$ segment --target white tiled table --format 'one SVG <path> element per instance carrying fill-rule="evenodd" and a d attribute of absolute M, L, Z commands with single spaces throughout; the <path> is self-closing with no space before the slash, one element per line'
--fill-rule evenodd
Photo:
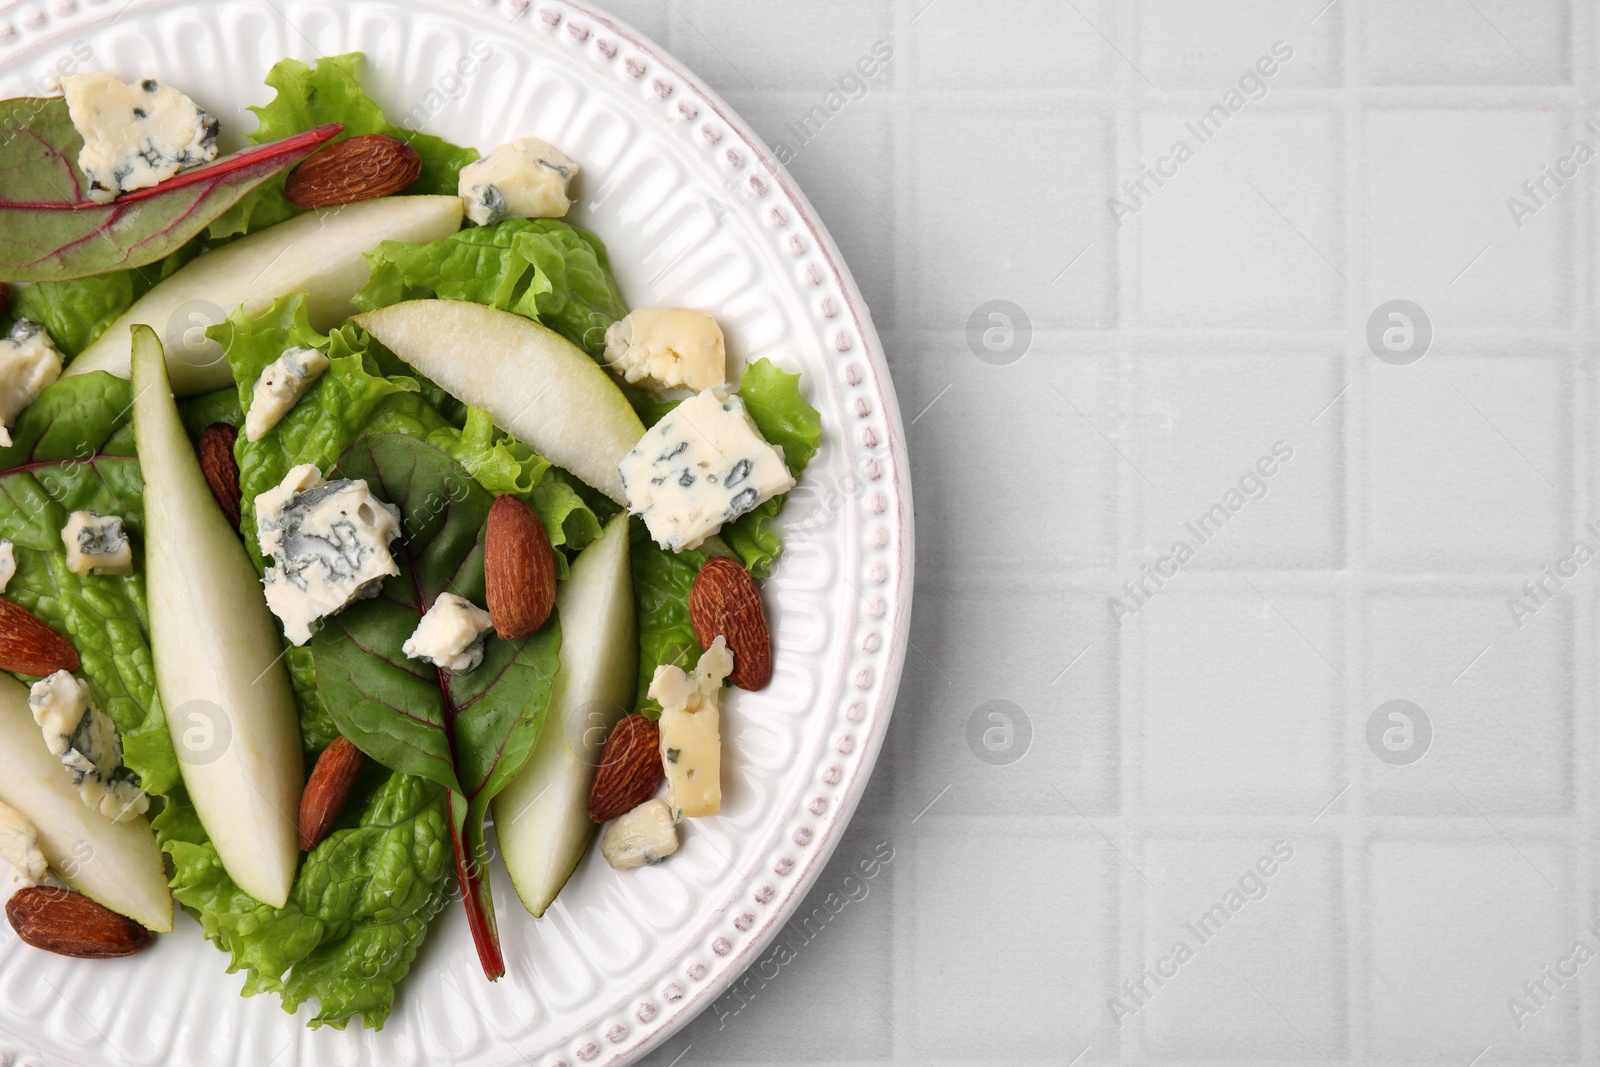
<path fill-rule="evenodd" d="M 1007 0 L 773 2 L 615 0 L 611 6 L 706 77 L 790 162 L 852 264 L 887 346 L 909 431 L 919 521 L 918 596 L 904 684 L 887 748 L 852 829 L 781 948 L 650 1062 L 862 1063 L 1507 1062 L 1600 1061 L 1599 961 L 1535 998 L 1523 990 L 1583 943 L 1600 954 L 1596 898 L 1595 559 L 1538 604 L 1521 591 L 1583 540 L 1600 553 L 1595 453 L 1594 241 L 1600 158 L 1533 203 L 1522 191 L 1582 140 L 1600 153 L 1600 19 L 1579 0 Z M 1433 327 L 1427 354 L 1408 366 L 1379 361 L 1368 343 L 1368 317 L 1396 298 L 1419 304 Z M 1022 308 L 1032 339 L 996 354 L 974 346 L 968 317 L 991 299 Z M 1202 144 L 1192 124 L 1281 40 L 1294 50 Z M 801 142 L 795 129 L 880 41 L 893 58 Z M 1367 738 L 1375 710 L 1409 700 L 1427 715 L 1397 752 Z M 1193 154 L 1135 204 L 1122 190 L 1182 139 Z M 1185 525 L 1216 513 L 1203 544 Z M 1514 220 L 1511 196 L 1537 209 Z"/>

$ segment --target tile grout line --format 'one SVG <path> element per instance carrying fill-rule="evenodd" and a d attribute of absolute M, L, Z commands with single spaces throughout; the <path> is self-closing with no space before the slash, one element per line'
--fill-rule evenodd
<path fill-rule="evenodd" d="M 1595 707 L 1597 674 L 1592 658 L 1579 652 L 1595 648 L 1596 601 L 1592 594 L 1574 597 L 1570 610 L 1567 652 L 1571 658 L 1569 684 L 1570 701 L 1568 731 L 1572 741 L 1568 789 L 1579 832 L 1573 859 L 1572 914 L 1578 926 L 1596 916 L 1596 814 L 1594 778 L 1600 769 L 1595 717 L 1579 711 Z M 1589 189 L 1577 199 L 1569 262 L 1572 266 L 1573 324 L 1581 333 L 1580 348 L 1565 371 L 1570 376 L 1572 405 L 1568 412 L 1568 452 L 1574 458 L 1569 473 L 1573 514 L 1569 528 L 1593 514 L 1595 477 L 1593 416 L 1599 399 L 1593 356 L 1595 349 L 1594 287 L 1598 278 L 1591 258 L 1596 248 L 1596 191 Z M 1593 5 L 1571 4 L 1569 9 L 1567 73 L 1577 91 L 1571 124 L 1581 129 L 1594 85 L 1595 35 Z M 1600 1011 L 1592 997 L 1579 1000 L 1576 1047 L 1579 1062 L 1591 1061 L 1597 1054 L 1595 1027 L 1600 1023 Z"/>
<path fill-rule="evenodd" d="M 1146 867 L 1142 835 L 1136 844 L 1127 841 L 1126 828 L 1140 826 L 1143 754 L 1144 692 L 1141 682 L 1144 657 L 1142 630 L 1128 629 L 1113 637 L 1117 666 L 1118 810 L 1109 830 L 1135 850 L 1140 872 Z M 1136 350 L 1130 345 L 1128 328 L 1140 312 L 1139 226 L 1110 228 L 1112 270 L 1116 272 L 1115 302 L 1109 313 L 1115 375 L 1116 433 L 1133 444 L 1138 441 L 1140 377 Z M 1105 989 L 1115 989 L 1121 974 L 1137 974 L 1144 965 L 1144 921 L 1151 893 L 1145 879 L 1118 862 L 1108 907 L 1116 909 L 1109 930 L 1114 948 L 1108 957 L 1118 961 L 1119 973 L 1105 976 Z M 1104 176 L 1107 189 L 1116 189 L 1118 174 L 1133 173 L 1139 162 L 1143 112 L 1136 83 L 1127 63 L 1112 64 L 1117 93 L 1106 134 L 1110 172 Z M 1141 531 L 1151 490 L 1126 463 L 1116 463 L 1118 500 L 1129 505 L 1117 507 L 1117 573 L 1130 574 L 1138 567 Z M 1116 5 L 1112 30 L 1123 52 L 1142 60 L 1141 5 Z M 1125 1062 L 1144 1053 L 1145 1023 L 1137 1017 L 1115 1036 L 1118 1058 Z"/>
<path fill-rule="evenodd" d="M 1342 127 L 1344 248 L 1350 279 L 1344 304 L 1345 341 L 1341 347 L 1341 365 L 1353 389 L 1335 410 L 1342 451 L 1343 547 L 1344 576 L 1340 596 L 1345 635 L 1343 654 L 1353 680 L 1344 687 L 1345 737 L 1339 751 L 1355 752 L 1355 739 L 1364 735 L 1362 708 L 1366 634 L 1364 623 L 1365 600 L 1356 587 L 1365 587 L 1368 572 L 1364 538 L 1366 453 L 1358 430 L 1367 410 L 1367 359 L 1374 358 L 1359 346 L 1364 335 L 1364 309 L 1369 281 L 1367 237 L 1363 199 L 1365 155 L 1362 147 L 1367 127 L 1363 92 L 1365 70 L 1361 50 L 1361 24 L 1357 5 L 1345 2 L 1333 13 L 1339 19 L 1342 87 L 1340 113 Z M 1346 1055 L 1355 1063 L 1369 1057 L 1370 989 L 1363 963 L 1365 952 L 1357 950 L 1358 924 L 1364 932 L 1367 919 L 1361 900 L 1369 879 L 1366 848 L 1372 829 L 1364 781 L 1372 769 L 1366 763 L 1348 768 L 1355 784 L 1343 803 L 1351 818 L 1335 823 L 1331 845 L 1335 867 L 1340 873 L 1344 965 L 1342 1009 Z"/>

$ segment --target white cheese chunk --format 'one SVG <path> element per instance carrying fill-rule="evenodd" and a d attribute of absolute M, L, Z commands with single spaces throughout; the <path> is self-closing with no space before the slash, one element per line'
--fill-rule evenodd
<path fill-rule="evenodd" d="M 22 813 L 0 802 L 0 859 L 12 866 L 12 883 L 24 886 L 37 886 L 44 882 L 48 872 L 48 865 L 39 847 L 37 830 Z"/>
<path fill-rule="evenodd" d="M 529 137 L 503 144 L 488 155 L 461 169 L 458 190 L 464 202 L 467 216 L 477 225 L 491 225 L 511 217 L 538 218 L 566 216 L 571 204 L 568 193 L 569 183 L 578 174 L 579 166 L 562 152 L 542 140 Z"/>
<path fill-rule="evenodd" d="M 220 122 L 179 91 L 150 78 L 131 85 L 103 72 L 70 75 L 61 79 L 72 123 L 85 141 L 77 162 L 89 181 L 86 197 L 98 203 L 108 203 L 122 193 L 153 186 L 183 170 L 215 159 Z"/>
<path fill-rule="evenodd" d="M 601 853 L 611 867 L 622 870 L 659 863 L 679 848 L 679 834 L 671 806 L 659 798 L 653 798 L 616 818 L 606 830 L 601 843 Z"/>
<path fill-rule="evenodd" d="M 146 812 L 149 802 L 122 764 L 122 748 L 114 726 L 108 716 L 93 704 L 89 688 L 63 669 L 35 683 L 30 689 L 29 706 L 51 753 L 59 758 L 72 777 L 85 804 L 114 821 L 124 821 Z"/>
<path fill-rule="evenodd" d="M 673 806 L 678 817 L 714 816 L 720 812 L 720 742 L 718 697 L 723 681 L 733 668 L 733 656 L 721 635 L 703 652 L 694 670 L 688 673 L 673 665 L 658 665 L 647 694 L 662 705 L 663 713 L 659 721 L 660 749 Z"/>
<path fill-rule="evenodd" d="M 280 421 L 300 400 L 329 365 L 328 357 L 315 348 L 295 347 L 287 350 L 276 360 L 265 368 L 254 385 L 252 400 L 244 422 L 247 440 L 258 441 Z"/>
<path fill-rule="evenodd" d="M 15 548 L 13 542 L 6 540 L 0 540 L 0 593 L 4 593 L 16 572 Z"/>
<path fill-rule="evenodd" d="M 682 308 L 645 308 L 637 309 L 608 327 L 605 336 L 605 361 L 630 384 L 644 383 L 655 389 L 682 387 L 700 391 L 726 384 L 725 339 L 714 318 L 700 311 Z"/>
<path fill-rule="evenodd" d="M 62 357 L 41 326 L 26 319 L 18 319 L 7 337 L 0 338 L 0 425 L 0 445 L 8 446 L 12 443 L 8 428 L 14 424 L 18 415 L 59 378 L 63 363 Z"/>
<path fill-rule="evenodd" d="M 79 575 L 127 575 L 133 572 L 132 550 L 121 518 L 88 511 L 74 511 L 60 534 L 66 549 L 68 569 Z"/>
<path fill-rule="evenodd" d="M 293 467 L 278 486 L 256 496 L 258 537 L 262 553 L 274 559 L 263 580 L 268 605 L 283 624 L 289 641 L 302 646 L 311 638 L 313 623 L 361 599 L 378 595 L 383 579 L 401 573 L 388 546 L 401 534 L 399 509 L 374 497 L 364 480 L 325 481 L 314 464 Z"/>
<path fill-rule="evenodd" d="M 619 465 L 619 474 L 631 512 L 642 517 L 654 541 L 676 552 L 696 547 L 723 525 L 796 484 L 779 449 L 767 443 L 737 396 L 726 396 L 719 390 L 706 390 L 679 405 L 650 429 Z"/>
<path fill-rule="evenodd" d="M 413 634 L 404 644 L 402 650 L 406 656 L 426 661 L 452 674 L 465 674 L 475 670 L 482 662 L 485 637 L 492 624 L 489 613 L 463 597 L 443 592 L 423 616 Z"/>

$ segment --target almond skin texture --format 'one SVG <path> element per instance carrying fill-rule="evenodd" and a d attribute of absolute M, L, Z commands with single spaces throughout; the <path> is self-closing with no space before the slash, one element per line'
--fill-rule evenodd
<path fill-rule="evenodd" d="M 299 813 L 299 843 L 302 851 L 310 851 L 326 837 L 342 812 L 353 788 L 359 779 L 365 763 L 364 753 L 345 737 L 335 739 L 321 754 L 307 782 L 302 798 Z"/>
<path fill-rule="evenodd" d="M 7 598 L 0 597 L 0 670 L 43 678 L 61 669 L 76 673 L 80 665 L 79 655 L 69 640 L 54 630 L 31 612 Z"/>
<path fill-rule="evenodd" d="M 295 168 L 287 180 L 285 191 L 288 201 L 300 208 L 323 208 L 379 198 L 397 193 L 416 180 L 420 173 L 421 159 L 415 149 L 398 139 L 379 134 L 351 137 L 323 149 Z"/>
<path fill-rule="evenodd" d="M 233 527 L 238 528 L 241 520 L 242 494 L 239 469 L 235 457 L 234 450 L 238 435 L 237 428 L 225 423 L 214 423 L 204 430 L 197 445 L 197 452 L 202 471 L 214 497 Z"/>
<path fill-rule="evenodd" d="M 530 636 L 545 624 L 554 606 L 556 590 L 556 575 L 553 551 L 544 528 L 531 508 L 513 496 L 499 496 L 492 506 L 486 526 L 484 559 L 487 607 L 498 636 L 506 640 L 518 640 Z"/>
<path fill-rule="evenodd" d="M 628 714 L 617 723 L 606 743 L 588 801 L 588 811 L 592 822 L 603 823 L 626 813 L 652 797 L 665 777 L 659 749 L 660 737 L 658 724 L 638 714 Z"/>
<path fill-rule="evenodd" d="M 88 959 L 120 957 L 136 953 L 153 942 L 154 934 L 144 927 L 75 891 L 53 886 L 33 886 L 19 889 L 7 902 L 6 911 L 9 922 L 23 942 L 31 946 L 65 956 Z"/>
<path fill-rule="evenodd" d="M 752 691 L 765 688 L 773 674 L 770 632 L 759 590 L 745 568 L 731 559 L 714 556 L 706 562 L 694 579 L 688 603 L 691 622 L 702 649 L 709 648 L 717 636 L 723 636 L 733 656 L 733 669 L 728 681 L 739 688 Z"/>

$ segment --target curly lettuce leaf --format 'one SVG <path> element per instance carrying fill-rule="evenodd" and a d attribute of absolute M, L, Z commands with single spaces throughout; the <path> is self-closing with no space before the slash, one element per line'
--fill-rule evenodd
<path fill-rule="evenodd" d="M 642 521 L 636 518 L 629 521 L 636 611 L 640 644 L 640 659 L 635 710 L 652 720 L 658 719 L 662 712 L 661 705 L 647 694 L 657 666 L 671 664 L 687 670 L 693 667 L 701 650 L 689 616 L 688 599 L 694 577 L 711 554 L 697 549 L 675 553 L 660 547 L 650 536 Z"/>
<path fill-rule="evenodd" d="M 337 140 L 368 134 L 382 134 L 408 142 L 419 154 L 422 164 L 418 179 L 403 191 L 415 194 L 456 194 L 460 169 L 479 157 L 474 149 L 457 146 L 442 139 L 394 125 L 387 120 L 378 105 L 365 94 L 358 81 L 364 57 L 358 52 L 320 58 L 312 68 L 296 59 L 284 59 L 272 67 L 265 80 L 277 93 L 267 105 L 249 108 L 258 116 L 258 128 L 245 137 L 254 144 L 263 144 L 331 122 L 342 123 L 346 128 Z M 215 239 L 252 232 L 302 213 L 285 197 L 286 174 L 262 184 L 212 223 L 208 233 Z"/>
<path fill-rule="evenodd" d="M 591 234 L 558 219 L 510 219 L 493 226 L 470 228 L 422 246 L 385 241 L 370 256 L 370 279 L 353 301 L 358 308 L 369 310 L 410 299 L 434 297 L 467 300 L 539 320 L 598 358 L 603 355 L 605 328 L 628 312 L 612 274 L 603 244 Z"/>
<path fill-rule="evenodd" d="M 259 566 L 265 567 L 256 541 L 255 496 L 277 485 L 294 465 L 313 463 L 326 472 L 371 420 L 393 409 L 395 418 L 406 419 L 428 432 L 449 425 L 418 396 L 419 386 L 412 378 L 379 376 L 368 368 L 355 326 L 345 326 L 324 335 L 310 326 L 304 293 L 279 299 L 260 315 L 251 316 L 241 307 L 228 320 L 210 328 L 207 335 L 221 344 L 234 375 L 240 409 L 249 411 L 255 383 L 263 371 L 288 348 L 298 346 L 323 350 L 330 363 L 305 395 L 260 441 L 251 442 L 241 436 L 236 448 L 243 497 L 241 530 Z"/>
<path fill-rule="evenodd" d="M 566 476 L 535 452 L 508 435 L 497 432 L 488 411 L 469 407 L 463 428 L 447 427 L 426 435 L 427 442 L 456 460 L 491 494 L 516 496 L 534 508 L 554 547 L 576 552 L 600 535 L 600 519 L 579 496 Z M 564 571 L 565 558 L 558 558 L 558 569 Z"/>
<path fill-rule="evenodd" d="M 765 357 L 745 367 L 738 393 L 766 441 L 781 448 L 791 473 L 798 479 L 821 444 L 820 414 L 805 399 L 799 390 L 800 375 L 785 372 Z M 779 494 L 723 528 L 721 534 L 755 578 L 766 579 L 782 550 L 782 540 L 774 525 L 786 497 Z"/>
<path fill-rule="evenodd" d="M 287 1012 L 314 997 L 320 1006 L 310 1025 L 341 1029 L 358 1014 L 368 1028 L 381 1029 L 392 1006 L 396 985 L 407 973 L 431 920 L 443 906 L 450 867 L 449 831 L 442 790 L 422 779 L 371 766 L 331 834 L 305 857 L 285 908 L 272 908 L 243 893 L 226 873 L 184 791 L 176 790 L 154 823 L 174 866 L 174 898 L 198 915 L 205 936 L 231 955 L 229 973 L 246 970 L 245 996 L 267 991 L 279 993 Z"/>

